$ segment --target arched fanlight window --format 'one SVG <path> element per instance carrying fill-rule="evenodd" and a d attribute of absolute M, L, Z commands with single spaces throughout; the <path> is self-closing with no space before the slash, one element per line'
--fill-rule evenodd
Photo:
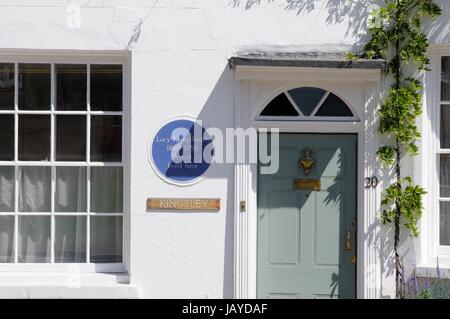
<path fill-rule="evenodd" d="M 263 120 L 325 120 L 329 119 L 342 120 L 358 120 L 347 104 L 340 98 L 331 92 L 320 88 L 310 87 L 300 87 L 283 92 L 272 100 L 262 111 L 259 115 L 258 119 Z"/>

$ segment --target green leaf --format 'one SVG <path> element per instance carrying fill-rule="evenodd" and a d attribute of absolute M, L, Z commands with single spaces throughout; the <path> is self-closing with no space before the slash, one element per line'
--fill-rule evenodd
<path fill-rule="evenodd" d="M 350 52 L 346 53 L 346 59 L 350 61 L 353 61 L 354 62 L 358 60 L 358 56 L 354 53 L 353 52 Z"/>
<path fill-rule="evenodd" d="M 394 164 L 395 160 L 395 157 L 396 153 L 394 147 L 390 146 L 383 146 L 382 148 L 381 146 L 377 152 L 377 154 L 382 162 L 386 165 L 390 165 Z"/>

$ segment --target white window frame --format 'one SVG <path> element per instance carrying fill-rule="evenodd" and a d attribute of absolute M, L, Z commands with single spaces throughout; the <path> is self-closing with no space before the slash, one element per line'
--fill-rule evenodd
<path fill-rule="evenodd" d="M 439 75 L 438 96 L 438 116 L 439 118 L 437 124 L 439 137 L 437 142 L 438 146 L 437 155 L 437 171 L 441 172 L 440 171 L 440 155 L 445 154 L 450 154 L 450 149 L 443 149 L 440 143 L 441 121 L 441 110 L 444 105 L 450 105 L 450 101 L 442 101 L 441 98 L 442 94 L 441 89 L 441 78 Z M 438 244 L 438 255 L 450 256 L 450 246 L 446 246 L 440 245 L 440 219 L 438 227 L 436 234 L 438 234 L 437 238 Z M 447 54 L 440 54 L 437 62 L 438 66 L 439 74 L 441 74 L 442 66 L 442 58 L 448 56 L 450 59 L 450 52 Z M 437 192 L 438 200 L 438 204 L 441 202 L 446 201 L 450 202 L 450 198 L 441 198 L 439 192 Z M 440 218 L 440 212 L 438 208 L 439 213 L 438 214 Z"/>
<path fill-rule="evenodd" d="M 16 212 L 10 215 L 15 216 L 15 254 L 13 263 L 0 263 L 0 272 L 70 272 L 93 273 L 97 272 L 110 273 L 125 273 L 129 268 L 130 216 L 130 182 L 130 160 L 131 128 L 130 124 L 131 104 L 131 82 L 130 57 L 128 52 L 120 51 L 101 51 L 93 53 L 85 51 L 37 50 L 25 51 L 1 50 L 0 55 L 0 63 L 15 63 L 15 103 L 14 110 L 0 110 L 0 114 L 15 114 L 15 161 L 0 162 L 1 166 L 15 166 L 16 177 L 15 194 L 15 209 L 18 210 L 18 190 L 17 175 L 19 166 L 39 166 L 52 167 L 52 194 L 51 213 L 20 213 Z M 87 232 L 87 263 L 54 263 L 54 223 L 52 223 L 51 250 L 51 263 L 18 263 L 18 229 L 17 216 L 27 215 L 39 216 L 48 215 L 54 217 L 54 196 L 55 178 L 54 174 L 56 166 L 76 166 L 80 167 L 117 166 L 123 167 L 123 213 L 93 213 L 85 214 L 88 224 L 91 216 L 123 216 L 122 263 L 90 263 L 89 258 L 89 232 Z M 86 115 L 87 125 L 85 130 L 90 131 L 90 121 L 91 115 L 122 115 L 122 162 L 91 162 L 88 155 L 85 162 L 69 162 L 55 161 L 55 119 L 57 114 Z M 51 111 L 30 111 L 18 110 L 18 67 L 19 63 L 36 63 L 51 64 Z M 45 163 L 33 161 L 18 161 L 18 114 L 44 114 L 51 115 L 51 161 Z M 111 64 L 122 65 L 123 71 L 123 106 L 122 111 L 91 111 L 89 102 L 90 92 L 90 64 Z M 56 77 L 55 64 L 87 64 L 87 111 L 55 111 L 56 97 Z M 90 134 L 86 134 L 86 152 L 90 155 Z M 87 203 L 89 212 L 90 185 L 88 175 L 87 192 Z M 60 216 L 68 216 L 72 214 L 61 213 Z"/>
<path fill-rule="evenodd" d="M 443 56 L 450 56 L 450 46 L 444 45 L 430 47 L 431 71 L 424 74 L 424 95 L 423 108 L 424 110 L 421 121 L 422 131 L 422 139 L 421 156 L 416 160 L 418 164 L 416 167 L 421 168 L 417 173 L 428 193 L 424 202 L 424 216 L 421 222 L 421 257 L 419 266 L 435 268 L 439 262 L 439 266 L 443 268 L 450 268 L 450 246 L 446 246 L 440 245 L 440 209 L 439 204 L 441 200 L 449 201 L 440 197 L 440 154 L 450 154 L 450 149 L 441 149 L 440 144 L 440 133 L 441 107 L 443 104 L 450 105 L 450 101 L 441 101 L 441 61 Z"/>

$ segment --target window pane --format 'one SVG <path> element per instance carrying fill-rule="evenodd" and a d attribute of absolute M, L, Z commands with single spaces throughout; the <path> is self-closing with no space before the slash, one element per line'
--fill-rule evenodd
<path fill-rule="evenodd" d="M 309 87 L 302 87 L 300 88 L 293 89 L 288 92 L 291 97 L 295 102 L 300 109 L 304 116 L 309 116 L 315 108 L 322 98 L 326 92 L 325 90 L 319 88 Z"/>
<path fill-rule="evenodd" d="M 14 115 L 6 114 L 2 114 L 4 115 L 0 115 L 0 161 L 10 161 L 14 160 Z"/>
<path fill-rule="evenodd" d="M 121 111 L 122 109 L 122 69 L 122 65 L 91 65 L 91 71 L 90 98 L 91 110 L 96 111 Z"/>
<path fill-rule="evenodd" d="M 450 202 L 440 202 L 440 245 L 450 246 Z"/>
<path fill-rule="evenodd" d="M 449 197 L 450 199 L 450 155 L 440 155 L 440 197 Z"/>
<path fill-rule="evenodd" d="M 24 110 L 50 110 L 51 98 L 50 100 L 51 92 L 51 64 L 19 64 L 19 109 Z"/>
<path fill-rule="evenodd" d="M 286 95 L 287 94 L 282 93 L 272 100 L 264 109 L 261 113 L 260 115 L 263 116 L 297 116 L 299 115 L 295 108 L 288 99 Z"/>
<path fill-rule="evenodd" d="M 14 110 L 14 96 L 15 92 L 14 87 L 15 89 L 14 82 L 14 64 L 0 63 L 0 110 Z"/>
<path fill-rule="evenodd" d="M 14 212 L 15 184 L 15 168 L 10 166 L 1 166 L 0 169 L 0 212 Z"/>
<path fill-rule="evenodd" d="M 57 128 L 56 145 L 56 161 L 86 161 L 86 116 L 70 115 L 58 115 L 56 124 Z"/>
<path fill-rule="evenodd" d="M 0 216 L 0 263 L 10 263 L 14 261 L 14 216 Z"/>
<path fill-rule="evenodd" d="M 91 161 L 97 161 L 102 162 L 107 161 L 120 162 L 122 159 L 122 120 L 121 116 L 91 116 Z"/>
<path fill-rule="evenodd" d="M 55 202 L 55 212 L 87 212 L 87 191 L 86 182 L 87 176 L 85 167 L 56 167 Z"/>
<path fill-rule="evenodd" d="M 50 161 L 50 116 L 44 115 L 19 115 L 19 160 L 26 161 Z"/>
<path fill-rule="evenodd" d="M 441 105 L 441 125 L 440 130 L 441 148 L 450 148 L 450 106 L 445 105 Z"/>
<path fill-rule="evenodd" d="M 319 116 L 342 117 L 353 117 L 353 114 L 344 101 L 343 101 L 338 97 L 334 94 L 330 93 L 329 95 L 320 107 L 316 114 L 314 115 Z"/>
<path fill-rule="evenodd" d="M 87 100 L 86 96 L 87 92 L 87 65 L 67 64 L 58 64 L 54 67 L 56 68 L 57 86 L 57 110 L 86 110 Z"/>
<path fill-rule="evenodd" d="M 19 239 L 18 246 L 19 244 L 18 259 L 20 263 L 46 263 L 50 262 L 51 240 L 51 229 L 50 216 L 19 216 Z"/>
<path fill-rule="evenodd" d="M 443 57 L 442 60 L 442 73 L 441 94 L 441 100 L 444 101 L 450 101 L 450 57 Z"/>
<path fill-rule="evenodd" d="M 50 212 L 51 210 L 50 200 L 51 188 L 51 167 L 19 167 L 19 212 Z"/>
<path fill-rule="evenodd" d="M 122 217 L 116 216 L 95 216 L 91 217 L 90 232 L 90 261 L 94 263 L 103 263 L 122 262 Z"/>
<path fill-rule="evenodd" d="M 123 212 L 123 178 L 122 167 L 91 167 L 91 175 L 90 179 L 91 187 L 91 212 Z"/>
<path fill-rule="evenodd" d="M 80 216 L 55 216 L 55 263 L 75 263 L 86 262 L 86 217 Z"/>

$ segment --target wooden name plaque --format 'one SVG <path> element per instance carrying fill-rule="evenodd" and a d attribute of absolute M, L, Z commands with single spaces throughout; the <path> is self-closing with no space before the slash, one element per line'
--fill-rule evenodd
<path fill-rule="evenodd" d="M 147 201 L 147 208 L 150 210 L 181 210 L 204 211 L 220 211 L 220 199 L 202 198 L 149 198 Z"/>
<path fill-rule="evenodd" d="M 307 190 L 320 191 L 321 187 L 321 183 L 320 180 L 310 179 L 295 179 L 294 182 L 294 190 Z"/>

